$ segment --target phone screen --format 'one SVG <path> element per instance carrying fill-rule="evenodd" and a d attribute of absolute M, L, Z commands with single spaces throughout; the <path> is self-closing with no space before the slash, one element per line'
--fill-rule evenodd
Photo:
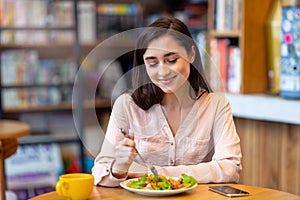
<path fill-rule="evenodd" d="M 213 191 L 229 197 L 236 196 L 245 196 L 249 195 L 249 193 L 245 191 L 229 186 L 209 186 L 209 189 Z"/>

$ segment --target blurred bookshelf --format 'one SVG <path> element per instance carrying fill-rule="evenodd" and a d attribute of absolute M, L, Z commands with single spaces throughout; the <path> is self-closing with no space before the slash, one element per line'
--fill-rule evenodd
<path fill-rule="evenodd" d="M 266 56 L 265 23 L 272 1 L 264 1 L 263 3 L 254 1 L 240 0 L 225 0 L 223 1 L 209 0 L 209 43 L 212 60 L 210 68 L 213 70 L 209 73 L 214 90 L 240 94 L 255 93 L 266 93 L 268 89 L 267 65 Z M 231 51 L 232 47 L 236 49 L 237 54 L 232 56 Z M 219 70 L 220 80 L 218 80 L 219 76 L 214 72 Z M 251 12 L 256 9 L 259 9 L 259 12 Z"/>
<path fill-rule="evenodd" d="M 78 42 L 76 39 L 77 29 L 77 25 L 75 22 L 75 15 L 77 11 L 74 7 L 74 1 L 54 1 L 50 0 L 46 1 L 34 0 L 36 1 L 16 0 L 9 1 L 5 0 L 0 3 L 0 37 L 1 46 L 0 50 L 1 56 L 1 106 L 5 118 L 5 109 L 23 109 L 27 107 L 42 109 L 42 107 L 48 109 L 46 106 L 57 106 L 61 103 L 71 102 L 71 97 L 72 85 L 78 67 L 76 61 L 76 56 L 72 50 Z M 55 57 L 49 53 L 55 50 L 59 52 Z M 62 87 L 65 91 L 61 91 Z M 66 49 L 61 51 L 60 49 Z"/>
<path fill-rule="evenodd" d="M 292 101 L 294 105 L 299 104 L 299 99 L 290 99 L 279 96 L 279 89 L 280 57 L 280 41 L 278 41 L 280 25 L 276 23 L 276 27 L 271 27 L 271 21 L 275 17 L 277 23 L 280 14 L 277 9 L 281 9 L 279 1 L 266 1 L 260 2 L 244 0 L 226 0 L 222 1 L 212 0 L 208 0 L 208 51 L 211 59 L 208 63 L 208 76 L 214 91 L 223 93 L 232 99 L 234 104 L 237 102 L 248 102 L 248 99 L 255 99 L 256 103 L 265 105 L 266 101 L 272 105 L 271 101 L 280 102 L 282 106 L 276 106 L 272 108 L 277 114 L 273 117 L 262 112 L 263 120 L 273 120 L 277 122 L 289 122 L 286 118 L 281 119 L 278 113 L 282 112 L 282 107 L 286 108 L 285 112 L 291 114 L 291 122 L 297 122 L 298 111 L 291 106 Z M 242 106 L 237 106 L 238 109 L 237 114 L 245 117 Z M 274 76 L 277 77 L 270 77 L 270 70 Z M 254 13 L 253 10 L 260 10 Z M 258 111 L 266 110 L 262 108 Z M 250 120 L 252 115 L 249 115 Z"/>
<path fill-rule="evenodd" d="M 33 149 L 47 143 L 46 148 L 51 144 L 58 143 L 60 144 L 71 143 L 79 148 L 75 153 L 83 168 L 84 164 L 84 160 L 85 150 L 78 136 L 83 133 L 76 133 L 75 128 L 72 138 L 67 138 L 64 134 L 59 138 L 51 139 L 53 136 L 46 121 L 44 123 L 43 118 L 47 119 L 48 113 L 55 113 L 56 111 L 57 116 L 61 116 L 62 111 L 70 112 L 71 108 L 73 83 L 79 66 L 80 51 L 79 46 L 79 38 L 85 42 L 86 38 L 84 35 L 79 37 L 77 17 L 77 5 L 80 6 L 75 0 L 69 1 L 35 0 L 31 1 L 23 0 L 4 0 L 0 2 L 0 74 L 1 98 L 0 102 L 1 118 L 13 118 L 21 121 L 24 120 L 24 115 L 30 116 L 31 121 L 25 120 L 33 127 L 37 125 L 45 124 L 41 131 L 33 128 L 30 136 L 24 137 L 24 141 L 20 141 L 20 145 L 31 146 Z M 17 186 L 18 199 L 33 197 L 25 189 L 32 184 L 23 184 L 21 189 Z M 8 186 L 15 189 L 15 182 L 12 186 L 13 181 L 8 177 Z M 44 179 L 40 184 L 34 186 L 38 188 L 48 178 Z M 54 182 L 58 174 L 53 174 L 52 179 Z M 38 118 L 32 118 L 32 114 L 38 114 Z M 28 181 L 34 182 L 34 176 Z M 37 176 L 39 176 L 38 171 L 36 171 Z"/>
<path fill-rule="evenodd" d="M 192 33 L 205 50 L 208 31 L 207 15 L 208 1 L 188 1 L 164 1 L 106 0 L 102 1 L 94 0 L 0 0 L 0 87 L 1 91 L 0 106 L 0 112 L 1 118 L 10 118 L 28 121 L 38 127 L 32 135 L 21 140 L 20 146 L 54 143 L 62 144 L 69 143 L 79 144 L 79 158 L 83 167 L 83 159 L 88 153 L 84 151 L 83 145 L 79 138 L 85 133 L 82 129 L 84 125 L 84 119 L 79 119 L 79 133 L 74 134 L 70 137 L 62 134 L 58 136 L 51 133 L 52 118 L 62 119 L 67 115 L 72 117 L 72 92 L 76 74 L 87 56 L 100 44 L 109 50 L 105 56 L 109 57 L 110 52 L 121 48 L 131 50 L 135 47 L 135 37 L 113 43 L 102 43 L 109 37 L 126 30 L 142 27 L 162 15 L 171 14 L 181 19 L 188 24 Z M 107 121 L 107 116 L 101 116 L 104 112 L 109 113 L 112 105 L 112 100 L 103 95 L 100 86 L 95 95 L 95 100 L 81 100 L 80 110 L 96 110 L 98 117 Z M 132 51 L 117 59 L 124 74 L 132 67 Z M 98 62 L 94 65 L 98 68 Z"/>

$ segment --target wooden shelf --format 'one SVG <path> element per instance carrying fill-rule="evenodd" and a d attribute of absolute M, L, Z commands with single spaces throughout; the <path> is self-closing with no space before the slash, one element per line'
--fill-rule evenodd
<path fill-rule="evenodd" d="M 210 36 L 212 37 L 221 38 L 225 38 L 223 37 L 228 38 L 237 38 L 241 36 L 241 33 L 239 32 L 222 32 L 210 31 Z"/>
<path fill-rule="evenodd" d="M 19 139 L 18 141 L 20 145 L 37 144 L 42 144 L 57 143 L 61 144 L 68 143 L 80 142 L 80 138 L 77 136 L 78 137 L 72 136 L 65 136 L 41 135 L 31 135 Z"/>
<path fill-rule="evenodd" d="M 21 43 L 13 43 L 1 44 L 1 49 L 39 49 L 64 48 L 73 48 L 74 44 L 70 43 L 54 42 L 46 42 L 44 43 L 37 43 L 33 44 Z M 103 41 L 99 40 L 95 42 L 83 43 L 80 44 L 80 47 L 84 49 L 92 49 L 98 46 L 99 45 L 104 45 L 104 47 L 114 48 L 127 47 L 134 47 L 135 45 L 135 41 L 131 40 L 128 40 L 116 41 L 112 43 L 103 43 Z"/>
<path fill-rule="evenodd" d="M 39 112 L 45 112 L 58 111 L 71 110 L 72 108 L 72 104 L 70 103 L 61 103 L 58 105 L 51 105 L 36 107 L 22 107 L 16 108 L 18 107 L 12 108 L 3 108 L 3 112 L 4 114 L 15 113 L 22 113 Z"/>
<path fill-rule="evenodd" d="M 24 89 L 29 88 L 39 88 L 56 87 L 73 87 L 73 83 L 61 83 L 53 84 L 55 83 L 51 84 L 24 84 L 20 83 L 20 84 L 2 85 L 3 90 L 4 89 L 20 88 Z"/>
<path fill-rule="evenodd" d="M 94 108 L 98 109 L 105 108 L 103 109 L 107 108 L 111 108 L 112 106 L 112 101 L 109 99 L 98 99 L 95 101 L 95 105 L 92 104 L 94 103 L 86 101 L 84 105 L 85 108 Z"/>
<path fill-rule="evenodd" d="M 50 43 L 46 42 L 48 43 L 29 44 L 25 43 L 20 44 L 22 43 L 13 44 L 15 43 L 3 44 L 1 44 L 1 49 L 45 49 L 60 48 L 58 49 L 67 48 L 73 48 L 73 44 L 69 43 L 60 43 L 62 42 L 57 43 L 57 42 Z"/>
<path fill-rule="evenodd" d="M 240 93 L 244 94 L 253 93 L 263 93 L 267 92 L 268 84 L 267 63 L 265 26 L 269 10 L 271 6 L 272 0 L 259 1 L 245 0 L 240 0 L 241 4 L 240 13 L 240 27 L 239 31 L 235 32 L 216 32 L 215 27 L 215 22 L 216 18 L 214 9 L 216 0 L 209 0 L 209 11 L 208 16 L 209 22 L 209 38 L 220 38 L 237 39 L 237 43 L 240 50 L 240 76 L 241 78 Z"/>
<path fill-rule="evenodd" d="M 15 31 L 20 31 L 18 30 L 27 31 L 76 31 L 76 28 L 71 26 L 69 27 L 44 27 L 34 26 L 28 27 L 30 26 L 22 27 L 6 26 L 0 26 L 0 31 L 8 30 Z"/>
<path fill-rule="evenodd" d="M 128 49 L 129 51 L 134 49 L 135 45 L 135 41 L 131 40 L 126 40 L 114 41 L 112 42 L 104 40 L 105 41 L 99 40 L 98 41 L 89 43 L 81 43 L 80 45 L 83 55 L 88 55 L 93 50 L 100 50 L 107 49 L 108 51 L 103 52 L 99 53 L 102 55 L 106 53 L 108 54 L 107 57 L 110 57 L 112 53 L 110 52 L 109 51 L 109 50 Z"/>
<path fill-rule="evenodd" d="M 25 107 L 15 108 L 4 108 L 3 111 L 4 114 L 19 113 L 41 112 L 45 112 L 60 111 L 72 110 L 72 103 L 70 102 L 64 102 L 57 105 L 50 105 L 38 107 Z M 83 109 L 110 109 L 112 104 L 111 100 L 107 99 L 98 99 L 93 102 L 91 101 L 84 101 Z"/>

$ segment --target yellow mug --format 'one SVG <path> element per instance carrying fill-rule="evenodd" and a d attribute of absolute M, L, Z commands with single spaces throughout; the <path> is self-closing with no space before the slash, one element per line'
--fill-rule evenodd
<path fill-rule="evenodd" d="M 60 176 L 58 181 L 56 185 L 56 191 L 58 195 L 66 198 L 72 200 L 79 200 L 88 199 L 93 189 L 94 179 L 93 175 L 84 173 L 71 173 L 69 174 L 65 174 Z"/>

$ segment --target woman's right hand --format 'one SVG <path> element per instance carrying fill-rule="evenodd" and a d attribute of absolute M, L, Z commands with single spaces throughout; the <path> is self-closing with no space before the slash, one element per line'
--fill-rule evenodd
<path fill-rule="evenodd" d="M 137 154 L 134 147 L 135 147 L 135 143 L 133 139 L 124 137 L 124 139 L 120 141 L 116 148 L 115 159 L 116 157 L 116 159 L 112 167 L 112 174 L 117 178 L 121 178 L 126 176 L 128 172 L 130 166 L 135 158 Z"/>

